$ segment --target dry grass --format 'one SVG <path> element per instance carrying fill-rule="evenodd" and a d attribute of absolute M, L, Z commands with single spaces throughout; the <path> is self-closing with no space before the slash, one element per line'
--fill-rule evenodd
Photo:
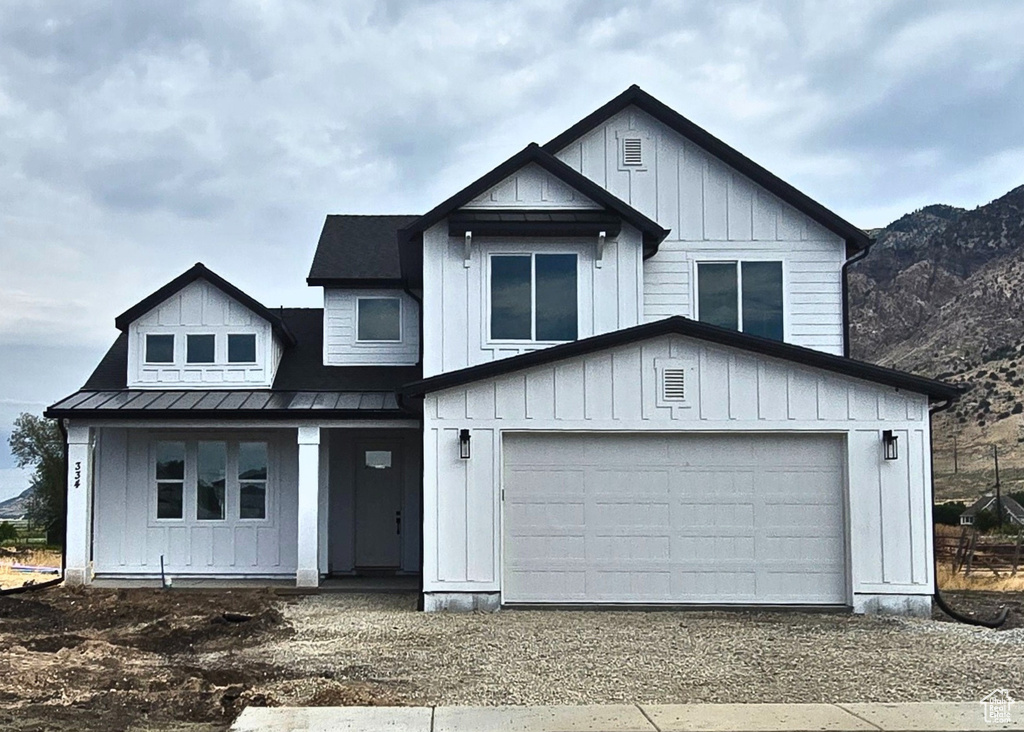
<path fill-rule="evenodd" d="M 999 576 L 994 575 L 991 571 L 983 568 L 975 571 L 966 576 L 961 572 L 955 575 L 947 564 L 940 564 L 937 574 L 938 585 L 941 590 L 961 591 L 966 590 L 996 592 L 1024 592 L 1024 573 L 1019 573 L 1015 576 L 1010 576 L 1009 572 L 1000 572 Z"/>
<path fill-rule="evenodd" d="M 37 583 L 53 579 L 58 575 L 36 572 L 23 572 L 12 569 L 14 564 L 47 567 L 59 569 L 61 565 L 61 553 L 53 550 L 27 549 L 19 549 L 15 551 L 0 550 L 0 589 L 8 589 L 21 586 L 28 582 L 33 581 Z"/>

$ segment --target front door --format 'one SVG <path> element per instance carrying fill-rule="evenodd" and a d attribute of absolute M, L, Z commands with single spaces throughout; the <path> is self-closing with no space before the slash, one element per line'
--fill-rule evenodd
<path fill-rule="evenodd" d="M 355 501 L 355 563 L 357 569 L 384 570 L 397 570 L 401 565 L 402 495 L 402 462 L 400 458 L 401 441 L 397 440 L 378 439 L 357 442 L 356 458 Z"/>

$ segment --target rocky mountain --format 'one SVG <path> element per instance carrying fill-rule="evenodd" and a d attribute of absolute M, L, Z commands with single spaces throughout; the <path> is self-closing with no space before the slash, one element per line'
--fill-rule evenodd
<path fill-rule="evenodd" d="M 940 445 L 956 436 L 965 454 L 989 455 L 989 444 L 999 444 L 1007 458 L 1024 464 L 1024 415 L 1024 185 L 973 211 L 936 204 L 905 215 L 883 229 L 872 232 L 877 238 L 869 256 L 850 267 L 849 283 L 852 356 L 956 382 L 971 388 L 956 406 L 936 420 L 936 439 Z"/>
<path fill-rule="evenodd" d="M 31 493 L 31 487 L 16 497 L 0 502 L 0 521 L 9 520 L 15 520 L 23 518 L 27 510 L 29 498 Z"/>

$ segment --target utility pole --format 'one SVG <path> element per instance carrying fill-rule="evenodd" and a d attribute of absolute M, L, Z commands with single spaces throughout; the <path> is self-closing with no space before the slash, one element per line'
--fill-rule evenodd
<path fill-rule="evenodd" d="M 992 445 L 995 469 L 995 479 L 996 501 L 997 525 L 1001 528 L 1003 524 L 1003 511 L 1001 497 L 1001 490 L 999 474 L 998 449 L 996 445 Z"/>
<path fill-rule="evenodd" d="M 954 474 L 958 474 L 958 449 L 957 438 L 955 434 L 953 437 L 953 460 Z"/>

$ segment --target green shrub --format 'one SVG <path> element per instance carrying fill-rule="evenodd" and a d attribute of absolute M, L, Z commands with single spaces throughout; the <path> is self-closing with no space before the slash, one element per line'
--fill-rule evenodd
<path fill-rule="evenodd" d="M 955 526 L 960 525 L 960 516 L 966 508 L 966 504 L 962 502 L 947 502 L 949 503 L 936 504 L 933 509 L 933 519 L 936 524 Z"/>
<path fill-rule="evenodd" d="M 18 531 L 9 523 L 5 521 L 0 523 L 0 545 L 6 543 L 15 541 L 18 537 Z"/>

